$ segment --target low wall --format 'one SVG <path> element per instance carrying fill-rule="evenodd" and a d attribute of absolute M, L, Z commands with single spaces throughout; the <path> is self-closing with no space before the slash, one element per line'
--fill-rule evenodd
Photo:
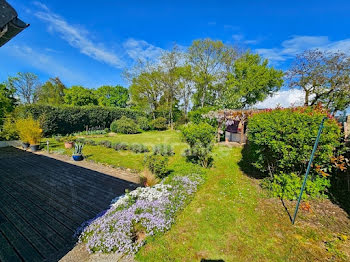
<path fill-rule="evenodd" d="M 7 147 L 11 146 L 13 147 L 17 147 L 21 145 L 21 141 L 17 140 L 12 140 L 14 141 L 0 141 L 0 148 L 3 147 Z"/>

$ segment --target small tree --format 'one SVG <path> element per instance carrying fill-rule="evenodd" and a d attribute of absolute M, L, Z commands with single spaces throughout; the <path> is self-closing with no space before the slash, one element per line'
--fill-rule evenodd
<path fill-rule="evenodd" d="M 190 148 L 185 151 L 185 155 L 190 161 L 201 164 L 205 168 L 210 166 L 212 159 L 211 152 L 212 152 L 215 135 L 216 130 L 212 126 L 207 123 L 201 123 L 197 124 L 189 123 L 181 128 L 183 139 L 189 144 Z"/>

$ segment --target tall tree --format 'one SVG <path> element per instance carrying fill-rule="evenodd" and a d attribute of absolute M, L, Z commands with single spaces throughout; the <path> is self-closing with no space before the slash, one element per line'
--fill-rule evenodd
<path fill-rule="evenodd" d="M 10 88 L 14 88 L 16 91 L 17 96 L 21 99 L 22 103 L 26 103 L 28 104 L 35 103 L 37 99 L 36 94 L 37 94 L 37 90 L 40 86 L 40 83 L 37 75 L 34 74 L 29 72 L 24 73 L 20 72 L 18 72 L 16 76 L 8 78 L 8 84 Z"/>
<path fill-rule="evenodd" d="M 149 72 L 143 72 L 137 76 L 132 79 L 132 83 L 129 88 L 131 96 L 131 101 L 140 109 L 144 110 L 148 113 L 152 114 L 153 118 L 157 116 L 155 114 L 158 109 L 161 97 L 163 96 L 164 92 L 161 87 L 162 87 L 161 80 L 161 72 L 156 70 Z"/>
<path fill-rule="evenodd" d="M 217 92 L 216 88 L 220 87 L 219 83 L 225 78 L 227 70 L 237 56 L 236 50 L 230 46 L 226 45 L 221 41 L 216 41 L 209 39 L 194 40 L 188 50 L 187 59 L 192 68 L 195 84 L 196 82 L 196 92 L 194 98 L 194 106 L 199 107 L 203 107 L 206 105 L 212 105 L 217 97 Z"/>
<path fill-rule="evenodd" d="M 178 98 L 180 102 L 180 105 L 185 116 L 186 117 L 187 117 L 190 106 L 191 99 L 194 92 L 194 86 L 193 75 L 192 70 L 190 65 L 186 64 L 177 68 L 178 79 L 179 89 L 179 93 Z"/>
<path fill-rule="evenodd" d="M 66 104 L 76 106 L 98 105 L 98 101 L 93 91 L 89 89 L 85 88 L 81 86 L 73 86 L 70 88 L 65 90 L 65 94 L 64 99 Z"/>
<path fill-rule="evenodd" d="M 350 104 L 350 57 L 344 53 L 338 52 L 330 52 L 318 50 L 308 50 L 298 55 L 288 71 L 286 77 L 290 88 L 300 88 L 305 92 L 304 105 L 314 105 L 320 103 L 333 112 L 346 109 Z"/>
<path fill-rule="evenodd" d="M 254 54 L 247 52 L 239 58 L 235 60 L 232 71 L 228 74 L 227 79 L 221 94 L 218 99 L 218 107 L 234 109 L 239 108 L 244 108 L 255 104 L 260 101 L 262 101 L 268 96 L 279 90 L 283 83 L 283 71 L 274 69 L 273 67 L 268 67 L 268 60 L 263 60 L 258 54 Z"/>
<path fill-rule="evenodd" d="M 12 112 L 14 108 L 16 103 L 16 99 L 14 97 L 15 92 L 14 88 L 8 88 L 5 84 L 1 83 L 0 84 L 0 125 L 2 125 L 4 117 L 7 115 L 5 114 Z"/>
<path fill-rule="evenodd" d="M 102 86 L 97 89 L 95 93 L 98 98 L 98 104 L 102 106 L 117 107 L 125 108 L 129 99 L 129 96 L 128 89 L 123 87 L 119 85 L 115 86 Z"/>
<path fill-rule="evenodd" d="M 65 86 L 58 77 L 54 77 L 56 78 L 50 78 L 48 81 L 38 88 L 37 93 L 37 102 L 43 104 L 56 105 L 54 106 L 60 105 L 64 103 L 64 97 L 66 88 Z"/>

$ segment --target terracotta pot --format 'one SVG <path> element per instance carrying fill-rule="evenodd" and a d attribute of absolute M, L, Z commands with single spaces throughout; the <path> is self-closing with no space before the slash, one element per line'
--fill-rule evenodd
<path fill-rule="evenodd" d="M 65 142 L 64 145 L 66 149 L 70 149 L 74 146 L 74 142 Z"/>

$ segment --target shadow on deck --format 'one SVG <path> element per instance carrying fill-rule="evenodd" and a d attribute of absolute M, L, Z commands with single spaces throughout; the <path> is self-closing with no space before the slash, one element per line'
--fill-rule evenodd
<path fill-rule="evenodd" d="M 108 208 L 112 199 L 124 193 L 126 189 L 133 189 L 137 185 L 105 174 L 47 157 L 30 153 L 14 148 L 0 148 L 0 261 L 57 261 L 73 248 L 77 240 L 73 235 L 78 227 L 84 222 L 95 217 L 99 213 Z"/>

